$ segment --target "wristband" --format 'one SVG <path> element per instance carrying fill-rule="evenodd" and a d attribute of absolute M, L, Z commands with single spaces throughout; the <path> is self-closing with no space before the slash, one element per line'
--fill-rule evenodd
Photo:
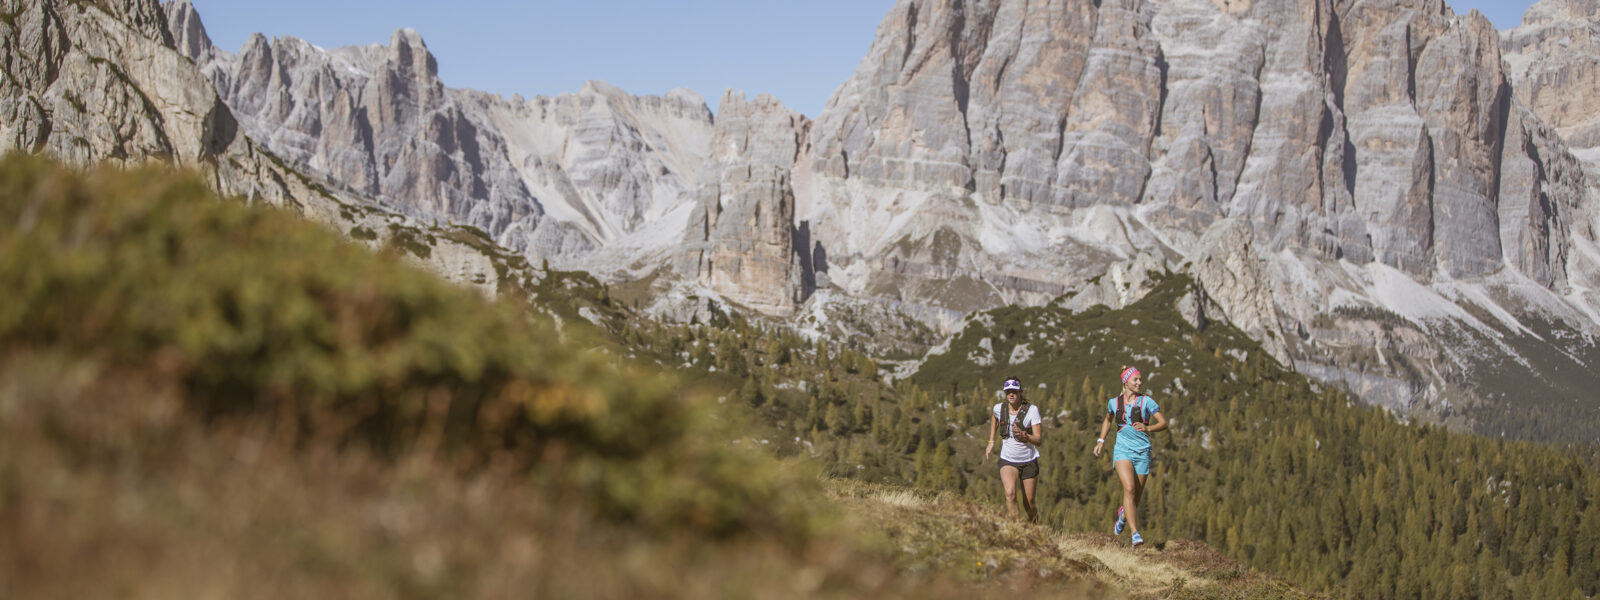
<path fill-rule="evenodd" d="M 1104 443 L 1104 438 L 1097 438 L 1097 443 Z"/>

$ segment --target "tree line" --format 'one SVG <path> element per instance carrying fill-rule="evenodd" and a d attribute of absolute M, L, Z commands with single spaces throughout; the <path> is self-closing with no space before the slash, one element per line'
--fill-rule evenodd
<path fill-rule="evenodd" d="M 1175 280 L 1135 306 L 1118 311 L 1095 309 L 1076 314 L 1054 307 L 1001 309 L 954 340 L 949 351 L 910 379 L 885 384 L 881 367 L 865 353 L 735 317 L 721 324 L 642 331 L 681 365 L 704 368 L 770 430 L 779 451 L 814 456 L 831 475 L 951 491 L 981 502 L 1001 502 L 996 467 L 981 460 L 997 383 L 1012 372 L 1023 376 L 1029 397 L 1046 418 L 1039 493 L 1042 522 L 1065 532 L 1109 531 L 1119 492 L 1108 457 L 1096 458 L 1089 452 L 1116 382 L 1112 372 L 1120 364 L 1139 363 L 1173 427 L 1155 438 L 1155 463 L 1141 518 L 1152 541 L 1186 538 L 1204 541 L 1247 565 L 1343 596 L 1364 598 L 1521 597 L 1567 598 L 1600 595 L 1600 479 L 1586 459 L 1594 449 L 1499 440 L 1400 422 L 1387 413 L 1281 367 L 1238 331 L 1224 325 L 1196 331 L 1169 307 L 1186 282 Z M 996 356 L 1023 342 L 1038 350 L 1034 358 L 1016 366 L 962 362 L 982 335 Z"/>

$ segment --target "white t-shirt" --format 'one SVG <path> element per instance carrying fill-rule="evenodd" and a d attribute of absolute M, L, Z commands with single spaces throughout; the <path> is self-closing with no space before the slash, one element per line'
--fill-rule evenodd
<path fill-rule="evenodd" d="M 1000 457 L 1004 461 L 1016 463 L 1025 463 L 1037 459 L 1040 454 L 1036 446 L 1017 440 L 1013 437 L 1004 437 Z M 997 427 L 1007 428 L 995 430 L 998 437 L 1009 431 L 1010 424 L 1013 420 L 1009 407 L 1004 401 L 995 405 L 993 412 L 994 417 L 1002 422 Z M 1043 423 L 1037 405 L 1029 403 L 1026 414 L 1022 420 L 1023 427 L 1031 434 L 1033 425 Z"/>

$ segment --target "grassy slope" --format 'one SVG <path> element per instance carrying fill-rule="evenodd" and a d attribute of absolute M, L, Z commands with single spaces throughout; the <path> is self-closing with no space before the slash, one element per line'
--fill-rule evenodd
<path fill-rule="evenodd" d="M 981 458 L 988 431 L 985 413 L 997 400 L 992 386 L 1010 374 L 1020 375 L 1047 419 L 1039 498 L 1043 522 L 1061 531 L 1099 531 L 1108 526 L 1120 492 L 1107 455 L 1096 459 L 1089 452 L 1121 364 L 1143 368 L 1149 391 L 1161 404 L 1173 427 L 1156 437 L 1157 460 L 1141 515 L 1147 540 L 1202 540 L 1238 561 L 1311 587 L 1354 597 L 1431 595 L 1449 597 L 1563 596 L 1600 589 L 1600 572 L 1590 560 L 1600 540 L 1600 485 L 1585 450 L 1489 439 L 1404 423 L 1280 367 L 1239 331 L 1218 323 L 1197 331 L 1173 307 L 1193 284 L 1181 276 L 1164 276 L 1149 297 L 1122 310 L 1007 307 L 982 313 L 907 382 L 889 388 L 874 380 L 850 354 L 817 346 L 798 349 L 798 362 L 782 365 L 735 322 L 727 332 L 699 332 L 717 350 L 694 366 L 739 364 L 727 357 L 755 354 L 750 363 L 777 364 L 773 369 L 747 368 L 758 379 L 780 371 L 776 392 L 752 402 L 754 417 L 779 452 L 811 457 L 832 475 L 959 493 L 985 507 L 1001 503 L 994 467 Z M 732 399 L 744 394 L 735 381 L 720 391 Z"/>
<path fill-rule="evenodd" d="M 0 306 L 0 540 L 0 597 L 372 597 L 503 596 L 968 597 L 1011 588 L 1110 595 L 1224 596 L 1293 591 L 1188 546 L 1150 550 L 1151 560 L 1129 560 L 1125 551 L 1035 528 L 1000 524 L 992 512 L 955 499 L 839 481 L 819 485 L 814 465 L 727 443 L 739 421 L 695 389 L 725 381 L 709 374 L 700 385 L 617 364 L 606 355 L 628 352 L 623 318 L 601 287 L 578 275 L 552 274 L 512 298 L 532 298 L 567 323 L 561 333 L 509 304 L 493 304 L 283 213 L 214 200 L 196 179 L 152 169 L 76 173 L 30 157 L 0 161 L 0 286 L 10 292 Z M 577 304 L 599 311 L 599 326 L 577 316 Z"/>

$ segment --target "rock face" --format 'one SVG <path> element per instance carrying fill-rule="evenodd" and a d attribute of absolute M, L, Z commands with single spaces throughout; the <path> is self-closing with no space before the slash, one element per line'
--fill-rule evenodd
<path fill-rule="evenodd" d="M 1536 263 L 1541 256 L 1557 256 L 1552 265 L 1566 264 L 1566 273 L 1545 273 L 1523 265 L 1539 282 L 1559 285 L 1564 278 L 1574 292 L 1594 299 L 1600 287 L 1600 252 L 1593 243 L 1600 233 L 1600 207 L 1594 182 L 1600 179 L 1600 114 L 1591 109 L 1600 98 L 1600 4 L 1592 0 L 1542 0 L 1529 8 L 1520 27 L 1502 33 L 1501 41 L 1519 109 L 1507 138 L 1502 200 L 1516 208 L 1514 215 L 1502 219 L 1502 230 L 1513 229 L 1506 241 Z M 1546 189 L 1521 185 L 1545 173 L 1562 184 Z M 1586 197 L 1573 192 L 1587 182 Z"/>
<path fill-rule="evenodd" d="M 56 5 L 22 0 L 0 2 L 0 11 L 12 16 L 0 25 L 0 41 L 7 71 L 0 89 L 0 148 L 47 152 L 84 165 L 101 159 L 136 160 L 152 156 L 189 164 L 210 160 L 229 151 L 236 138 L 236 128 L 226 108 L 187 65 L 181 56 L 167 50 L 170 41 L 158 6 L 152 2 Z"/>
<path fill-rule="evenodd" d="M 192 8 L 175 13 L 176 37 L 168 27 L 168 16 L 154 0 L 122 0 L 82 2 L 0 0 L 0 48 L 6 70 L 0 80 L 0 151 L 20 150 L 45 153 L 79 165 L 160 161 L 202 171 L 222 194 L 279 206 L 325 224 L 375 247 L 392 244 L 406 248 L 413 259 L 448 278 L 493 295 L 504 278 L 534 279 L 540 276 L 521 262 L 497 253 L 471 231 L 431 228 L 377 206 L 370 198 L 326 185 L 291 168 L 244 133 L 234 115 L 212 87 L 219 70 L 202 71 L 176 47 L 181 44 L 191 56 L 215 55 Z"/>
<path fill-rule="evenodd" d="M 810 122 L 766 95 L 757 96 L 753 101 L 731 91 L 722 98 L 711 145 L 711 158 L 701 172 L 694 210 L 684 241 L 684 253 L 676 268 L 722 296 L 765 313 L 788 316 L 815 288 L 815 266 L 804 234 L 796 235 L 794 191 L 789 172 L 799 153 Z"/>
<path fill-rule="evenodd" d="M 288 207 L 310 217 L 329 220 L 350 209 L 358 200 L 331 196 L 323 188 L 288 169 L 242 133 L 232 113 L 190 61 L 176 51 L 161 8 L 155 1 L 123 0 L 99 3 L 0 0 L 0 46 L 6 71 L 0 82 L 0 151 L 21 150 L 46 153 L 76 164 L 160 160 L 207 171 L 221 192 Z"/>
<path fill-rule="evenodd" d="M 1378 0 L 1342 3 L 1236 2 L 901 2 L 883 22 L 876 41 L 853 78 L 842 87 L 813 129 L 813 167 L 822 177 L 898 189 L 952 189 L 957 196 L 1050 220 L 1088 206 L 1138 206 L 1141 220 L 1183 252 L 1213 220 L 1244 218 L 1271 251 L 1294 245 L 1333 259 L 1378 261 L 1421 279 L 1475 277 L 1494 273 L 1507 261 L 1561 271 L 1560 256 L 1532 256 L 1498 243 L 1500 169 L 1513 92 L 1502 70 L 1498 34 L 1482 15 L 1455 16 L 1438 1 Z M 845 192 L 827 200 L 853 203 L 861 199 Z"/>
<path fill-rule="evenodd" d="M 809 183 L 798 214 L 833 257 L 843 289 L 925 307 L 922 316 L 1013 302 L 1038 302 L 1035 289 L 1085 290 L 1069 301 L 1124 303 L 1139 290 L 1138 277 L 1092 279 L 1134 268 L 1136 255 L 1158 255 L 1194 274 L 1217 307 L 1276 357 L 1322 379 L 1347 384 L 1375 402 L 1428 417 L 1482 399 L 1466 384 L 1489 356 L 1528 355 L 1507 340 L 1524 335 L 1519 319 L 1551 323 L 1591 342 L 1600 328 L 1594 292 L 1597 276 L 1595 179 L 1581 168 L 1589 133 L 1596 117 L 1580 99 L 1594 95 L 1595 2 L 1545 0 L 1504 40 L 1481 14 L 1457 15 L 1439 0 L 934 2 L 905 0 L 889 11 L 866 57 L 813 125 Z M 1598 382 L 1556 384 L 1550 392 L 1570 395 Z M 925 287 L 911 275 L 922 272 L 947 286 Z M 1484 312 L 1513 315 L 1509 321 L 1471 317 Z M 950 294 L 959 281 L 978 283 Z"/>
<path fill-rule="evenodd" d="M 1501 42 L 1517 98 L 1542 120 L 1553 127 L 1562 140 L 1576 150 L 1600 147 L 1600 115 L 1591 109 L 1594 100 L 1600 97 L 1600 4 L 1592 0 L 1542 0 L 1528 9 L 1520 27 L 1503 32 Z"/>

